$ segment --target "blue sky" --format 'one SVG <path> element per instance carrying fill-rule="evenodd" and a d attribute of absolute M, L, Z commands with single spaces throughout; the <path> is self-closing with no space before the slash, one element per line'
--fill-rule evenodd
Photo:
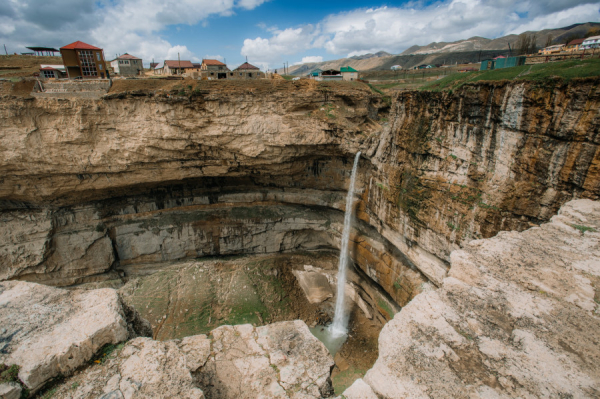
<path fill-rule="evenodd" d="M 333 59 L 383 50 L 396 54 L 415 44 L 424 45 L 434 41 L 452 41 L 477 36 L 493 38 L 510 33 L 559 27 L 582 22 L 600 22 L 600 0 L 455 0 L 425 1 L 354 1 L 294 2 L 279 0 L 1 0 L 0 5 L 0 40 L 13 52 L 23 52 L 28 45 L 62 46 L 76 40 L 81 40 L 103 48 L 108 59 L 125 52 L 141 57 L 147 65 L 152 60 L 176 59 L 179 52 L 182 59 L 198 61 L 206 57 L 225 59 L 230 67 L 236 67 L 248 57 L 250 62 L 263 68 L 279 68 L 286 61 L 293 63 Z"/>

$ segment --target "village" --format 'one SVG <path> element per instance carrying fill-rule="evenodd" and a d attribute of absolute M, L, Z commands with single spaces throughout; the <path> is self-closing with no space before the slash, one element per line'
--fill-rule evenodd
<path fill-rule="evenodd" d="M 300 69 L 284 65 L 283 68 L 262 70 L 247 59 L 236 67 L 227 64 L 225 59 L 204 58 L 199 62 L 179 57 L 158 62 L 146 60 L 129 53 L 115 54 L 113 59 L 106 58 L 104 49 L 81 41 L 76 41 L 59 48 L 38 46 L 25 47 L 30 51 L 18 54 L 2 56 L 4 61 L 0 68 L 0 80 L 23 81 L 33 81 L 32 97 L 74 98 L 99 98 L 108 93 L 114 82 L 126 79 L 131 87 L 144 87 L 151 82 L 170 80 L 247 82 L 265 80 L 311 80 L 319 82 L 361 82 L 369 85 L 372 91 L 387 95 L 397 91 L 418 89 L 438 84 L 451 75 L 456 76 L 456 83 L 471 78 L 470 74 L 515 67 L 527 67 L 560 64 L 571 61 L 583 61 L 600 57 L 600 35 L 594 35 L 585 38 L 569 39 L 560 44 L 552 44 L 552 40 L 547 40 L 547 46 L 540 49 L 535 35 L 522 34 L 512 48 L 509 44 L 506 50 L 489 51 L 484 54 L 473 53 L 440 63 L 409 62 L 403 65 L 392 63 L 376 68 L 363 68 L 350 66 L 351 62 L 325 63 L 308 66 Z"/>
<path fill-rule="evenodd" d="M 278 78 L 277 70 L 270 73 L 265 73 L 255 66 L 246 61 L 232 70 L 224 63 L 216 59 L 203 59 L 201 63 L 195 63 L 189 60 L 166 60 L 161 64 L 152 61 L 149 68 L 144 68 L 142 59 L 127 53 L 117 56 L 112 60 L 106 61 L 103 49 L 80 41 L 76 41 L 58 49 L 50 47 L 26 47 L 33 52 L 21 54 L 23 55 L 40 56 L 52 56 L 59 51 L 63 64 L 57 65 L 41 64 L 37 78 L 45 80 L 54 80 L 67 79 L 72 80 L 126 78 L 189 78 L 203 80 L 244 80 Z M 351 81 L 358 80 L 358 71 L 348 66 L 337 70 L 322 71 L 318 69 L 307 76 L 316 80 L 340 80 Z"/>
<path fill-rule="evenodd" d="M 21 55 L 53 55 L 59 51 L 64 64 L 58 65 L 41 64 L 38 77 L 42 79 L 101 79 L 143 77 L 175 77 L 205 80 L 218 80 L 225 79 L 238 80 L 276 78 L 277 70 L 266 73 L 247 61 L 232 70 L 225 63 L 215 59 L 203 59 L 201 63 L 196 63 L 189 60 L 165 60 L 162 64 L 152 61 L 149 68 L 144 68 L 142 59 L 127 53 L 116 56 L 113 60 L 106 61 L 103 49 L 80 41 L 76 41 L 59 49 L 48 47 L 26 47 L 32 52 Z M 500 55 L 491 59 L 482 60 L 479 70 L 490 70 L 535 63 L 557 61 L 568 59 L 594 57 L 596 49 L 600 48 L 600 35 L 586 38 L 575 39 L 565 44 L 551 45 L 539 50 L 537 54 L 514 56 Z M 338 69 L 323 70 L 316 68 L 304 76 L 297 76 L 292 79 L 308 78 L 320 81 L 354 81 L 359 79 L 359 71 L 349 66 Z M 410 68 L 414 70 L 449 67 L 453 65 L 434 65 L 422 64 Z M 389 69 L 396 71 L 405 69 L 400 65 L 394 65 Z M 465 67 L 459 72 L 467 72 L 477 69 Z"/>

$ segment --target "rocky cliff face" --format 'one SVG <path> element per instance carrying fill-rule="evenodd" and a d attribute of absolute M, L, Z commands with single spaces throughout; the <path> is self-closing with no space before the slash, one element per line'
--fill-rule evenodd
<path fill-rule="evenodd" d="M 19 278 L 63 286 L 117 275 L 124 267 L 211 255 L 328 249 L 338 247 L 344 198 L 353 155 L 360 149 L 364 155 L 360 163 L 358 219 L 353 236 L 354 259 L 360 268 L 403 306 L 429 281 L 439 285 L 447 273 L 450 252 L 473 238 L 489 237 L 501 230 L 521 230 L 550 218 L 564 202 L 574 197 L 597 198 L 600 191 L 599 98 L 596 79 L 564 86 L 540 87 L 525 83 L 468 85 L 454 93 L 403 93 L 388 103 L 360 83 L 335 85 L 309 83 L 263 82 L 241 85 L 204 82 L 190 89 L 129 91 L 117 84 L 103 100 L 63 100 L 4 97 L 0 100 L 1 202 L 0 279 Z"/>

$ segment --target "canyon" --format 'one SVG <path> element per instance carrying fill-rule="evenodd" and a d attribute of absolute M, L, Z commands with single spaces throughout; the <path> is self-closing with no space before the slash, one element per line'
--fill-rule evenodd
<path fill-rule="evenodd" d="M 361 152 L 355 191 L 355 220 L 351 233 L 350 254 L 355 267 L 350 277 L 353 301 L 382 331 L 379 341 L 379 357 L 372 369 L 348 391 L 383 397 L 446 397 L 466 384 L 474 387 L 471 393 L 486 396 L 488 388 L 504 394 L 544 395 L 536 384 L 529 386 L 518 379 L 505 382 L 506 373 L 490 366 L 480 353 L 491 356 L 492 346 L 473 348 L 473 339 L 516 340 L 540 347 L 533 337 L 542 334 L 539 330 L 513 327 L 520 322 L 503 320 L 512 326 L 506 337 L 489 336 L 485 305 L 470 306 L 468 291 L 456 279 L 485 293 L 500 289 L 491 280 L 510 285 L 519 264 L 507 261 L 507 276 L 486 263 L 478 273 L 457 261 L 465 250 L 478 260 L 482 258 L 473 245 L 509 237 L 524 241 L 545 222 L 559 229 L 553 239 L 539 238 L 537 245 L 548 249 L 566 233 L 575 249 L 580 239 L 588 250 L 586 282 L 572 283 L 573 292 L 585 291 L 585 301 L 560 294 L 560 305 L 597 323 L 594 287 L 600 273 L 595 201 L 600 196 L 600 79 L 592 78 L 540 85 L 535 82 L 494 82 L 466 84 L 454 92 L 402 92 L 389 99 L 374 92 L 360 82 L 330 83 L 273 81 L 245 82 L 152 82 L 145 86 L 117 80 L 102 99 L 31 98 L 26 90 L 5 86 L 0 103 L 0 280 L 17 280 L 72 289 L 108 287 L 120 288 L 121 302 L 150 319 L 135 292 L 157 273 L 195 261 L 213 270 L 215 259 L 305 256 L 287 272 L 320 264 L 317 272 L 328 276 L 328 255 L 340 250 L 346 194 L 355 153 Z M 425 374 L 431 370 L 417 360 L 416 344 L 441 366 L 456 389 L 445 394 Z M 597 386 L 598 377 L 587 367 L 588 359 L 575 362 L 580 374 L 578 388 L 564 384 L 554 390 L 589 395 Z M 424 373 L 408 382 L 410 372 L 392 366 L 399 356 Z M 583 352 L 596 357 L 596 349 L 566 349 L 554 346 L 557 358 Z M 167 348 L 173 340 L 215 330 L 209 329 L 162 337 Z M 482 301 L 498 302 L 494 315 L 512 307 L 499 299 L 481 294 Z M 435 329 L 443 328 L 442 341 L 422 319 L 431 319 Z M 434 342 L 442 349 L 441 355 L 423 349 Z M 475 313 L 467 327 L 457 315 Z M 154 342 L 150 340 L 128 351 L 129 355 Z M 556 293 L 545 285 L 529 290 Z M 552 313 L 548 304 L 534 316 Z M 450 328 L 434 321 L 447 316 Z M 318 314 L 316 310 L 306 317 L 307 325 Z M 478 370 L 471 379 L 465 377 L 466 370 Z M 154 334 L 160 320 L 150 320 Z M 411 325 L 401 337 L 396 331 Z M 574 226 L 590 228 L 581 234 Z M 463 331 L 450 336 L 448 328 Z M 474 360 L 456 363 L 455 357 Z M 537 265 L 549 261 L 540 255 Z"/>

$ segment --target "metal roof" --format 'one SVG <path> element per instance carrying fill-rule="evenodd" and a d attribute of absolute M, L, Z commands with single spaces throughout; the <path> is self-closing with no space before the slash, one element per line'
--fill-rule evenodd
<path fill-rule="evenodd" d="M 101 50 L 103 49 L 88 44 L 80 41 L 77 41 L 72 43 L 65 46 L 61 47 L 61 51 L 63 49 L 84 50 Z"/>
<path fill-rule="evenodd" d="M 33 51 L 46 51 L 53 52 L 57 52 L 60 50 L 50 47 L 39 47 L 34 46 L 30 47 L 25 47 Z"/>
<path fill-rule="evenodd" d="M 64 65 L 53 65 L 44 64 L 40 65 L 40 70 L 58 70 L 65 73 L 66 69 Z"/>
<path fill-rule="evenodd" d="M 340 72 L 359 72 L 353 68 L 349 66 L 345 67 L 342 67 L 340 70 Z"/>

